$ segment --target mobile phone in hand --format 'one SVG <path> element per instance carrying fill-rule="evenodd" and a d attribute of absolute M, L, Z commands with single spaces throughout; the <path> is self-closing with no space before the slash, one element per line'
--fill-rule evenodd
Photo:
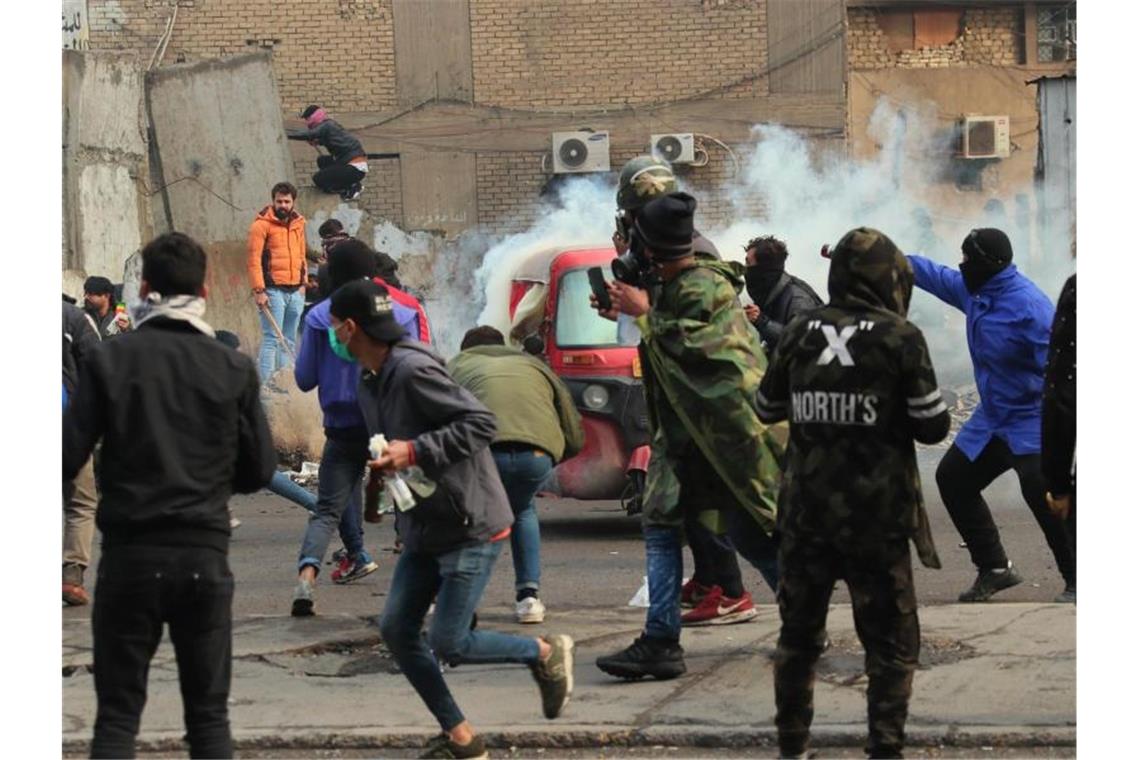
<path fill-rule="evenodd" d="M 601 267 L 596 266 L 588 269 L 587 271 L 592 291 L 596 298 L 599 306 L 601 310 L 606 311 L 612 309 L 612 303 L 606 285 L 606 281 L 603 273 Z"/>

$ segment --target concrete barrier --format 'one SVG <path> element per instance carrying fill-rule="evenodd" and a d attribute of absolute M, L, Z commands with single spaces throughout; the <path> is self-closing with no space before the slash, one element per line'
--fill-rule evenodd
<path fill-rule="evenodd" d="M 146 131 L 142 113 L 142 72 L 133 57 L 66 50 L 63 54 L 63 131 L 64 233 L 63 268 L 106 277 L 119 282 L 125 260 L 152 234 L 150 205 L 145 181 L 148 174 Z"/>
<path fill-rule="evenodd" d="M 146 74 L 148 113 L 154 136 L 154 148 L 169 228 L 187 233 L 204 244 L 243 240 L 256 213 L 270 202 L 270 188 L 279 181 L 293 181 L 293 165 L 289 155 L 270 53 L 255 54 L 159 68 Z"/>
<path fill-rule="evenodd" d="M 260 345 L 260 324 L 257 309 L 251 294 L 246 271 L 246 254 L 244 242 L 223 242 L 206 244 L 207 261 L 207 321 L 216 329 L 228 330 L 238 335 L 241 341 L 241 350 L 255 359 Z"/>

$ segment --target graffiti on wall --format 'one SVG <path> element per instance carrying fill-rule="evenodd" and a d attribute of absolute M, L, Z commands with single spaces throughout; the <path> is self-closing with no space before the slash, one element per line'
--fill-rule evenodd
<path fill-rule="evenodd" d="M 87 50 L 89 45 L 89 34 L 87 5 L 86 0 L 63 0 L 62 24 L 63 48 L 75 50 Z"/>

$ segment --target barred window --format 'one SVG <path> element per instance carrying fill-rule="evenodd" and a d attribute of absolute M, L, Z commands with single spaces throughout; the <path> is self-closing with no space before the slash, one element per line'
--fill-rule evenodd
<path fill-rule="evenodd" d="M 1037 13 L 1037 61 L 1042 62 L 1062 62 L 1076 59 L 1076 2 L 1071 2 L 1061 6 L 1039 7 Z"/>

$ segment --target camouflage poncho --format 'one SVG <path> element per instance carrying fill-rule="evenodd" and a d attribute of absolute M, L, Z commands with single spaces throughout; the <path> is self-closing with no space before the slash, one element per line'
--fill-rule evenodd
<path fill-rule="evenodd" d="M 696 447 L 715 471 L 734 500 L 770 533 L 775 526 L 782 449 L 758 418 L 751 401 L 767 365 L 756 333 L 748 324 L 737 297 L 743 286 L 742 265 L 732 262 L 700 261 L 661 287 L 650 312 L 638 320 L 644 339 L 641 347 L 652 434 L 650 462 L 644 499 L 645 517 L 652 523 L 679 524 L 682 518 L 678 508 L 681 485 L 677 473 L 677 463 Z M 716 508 L 732 508 L 724 504 L 708 504 Z"/>

